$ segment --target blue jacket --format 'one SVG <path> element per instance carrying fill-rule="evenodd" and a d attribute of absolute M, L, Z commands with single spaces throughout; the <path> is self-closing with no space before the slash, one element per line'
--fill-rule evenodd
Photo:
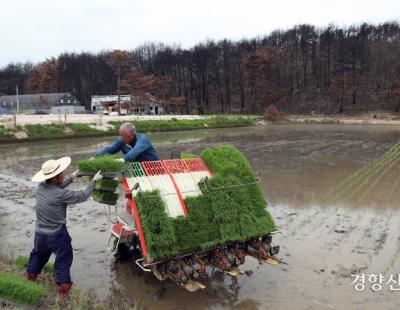
<path fill-rule="evenodd" d="M 143 134 L 137 133 L 132 143 L 126 145 L 120 137 L 115 140 L 112 144 L 97 152 L 95 156 L 101 156 L 109 154 L 114 154 L 120 151 L 125 155 L 123 159 L 127 162 L 140 162 L 144 161 L 161 160 L 158 154 L 148 138 Z"/>

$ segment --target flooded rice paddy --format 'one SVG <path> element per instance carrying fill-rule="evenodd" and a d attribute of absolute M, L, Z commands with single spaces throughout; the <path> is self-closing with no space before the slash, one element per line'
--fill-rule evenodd
<path fill-rule="evenodd" d="M 260 184 L 269 199 L 269 210 L 277 222 L 281 233 L 274 236 L 274 242 L 282 247 L 278 256 L 285 262 L 277 266 L 261 264 L 249 257 L 243 268 L 253 272 L 235 279 L 217 274 L 213 279 L 205 281 L 207 287 L 203 292 L 189 293 L 168 282 L 163 286 L 151 276 L 138 273 L 129 262 L 116 263 L 107 249 L 109 223 L 108 208 L 91 200 L 68 209 L 68 228 L 73 239 L 74 257 L 72 277 L 76 287 L 88 291 L 100 299 L 113 298 L 121 308 L 125 305 L 139 309 L 374 309 L 398 309 L 400 305 L 400 291 L 392 290 L 385 283 L 392 274 L 396 280 L 400 271 L 400 163 L 396 156 L 385 159 L 363 174 L 355 172 L 385 153 L 400 140 L 400 128 L 387 126 L 277 125 L 261 127 L 158 134 L 150 136 L 163 158 L 169 158 L 171 151 L 198 153 L 205 147 L 226 143 L 235 145 L 246 155 L 255 172 L 260 172 Z M 34 197 L 36 184 L 29 180 L 45 160 L 70 155 L 74 161 L 69 171 L 73 171 L 78 160 L 90 157 L 99 149 L 111 142 L 113 138 L 101 138 L 4 145 L 0 145 L 0 253 L 10 256 L 28 255 L 33 243 L 34 225 Z M 382 274 L 385 278 L 381 290 L 373 291 L 371 282 L 366 281 L 364 291 L 355 291 L 352 275 Z M 85 183 L 81 180 L 71 185 L 75 189 L 82 188 Z"/>

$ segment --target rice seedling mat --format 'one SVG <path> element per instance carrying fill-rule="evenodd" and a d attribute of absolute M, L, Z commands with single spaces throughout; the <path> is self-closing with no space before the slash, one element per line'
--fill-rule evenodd
<path fill-rule="evenodd" d="M 166 259 L 192 252 L 206 250 L 232 242 L 239 241 L 243 242 L 253 237 L 263 236 L 276 230 L 275 223 L 266 209 L 267 202 L 264 195 L 258 185 L 247 161 L 237 149 L 229 145 L 225 145 L 202 151 L 201 158 L 190 158 L 147 162 L 131 164 L 123 174 L 125 178 L 128 189 L 132 194 L 131 204 L 134 209 L 136 221 L 140 221 L 138 227 L 142 227 L 142 231 L 138 231 L 140 239 L 145 241 L 145 258 L 148 263 Z"/>

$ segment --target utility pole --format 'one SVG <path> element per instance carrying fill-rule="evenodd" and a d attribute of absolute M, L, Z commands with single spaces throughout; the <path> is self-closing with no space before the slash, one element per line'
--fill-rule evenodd
<path fill-rule="evenodd" d="M 117 104 L 118 116 L 122 115 L 121 114 L 120 107 L 120 102 L 121 92 L 120 88 L 121 80 L 121 69 L 117 67 Z"/>
<path fill-rule="evenodd" d="M 18 86 L 16 86 L 16 97 L 17 109 L 17 113 L 15 114 L 19 114 L 20 110 L 19 103 L 19 95 Z"/>

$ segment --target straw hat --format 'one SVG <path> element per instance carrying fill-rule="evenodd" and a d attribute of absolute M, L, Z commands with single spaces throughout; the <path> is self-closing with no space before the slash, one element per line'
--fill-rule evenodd
<path fill-rule="evenodd" d="M 71 162 L 71 158 L 69 157 L 64 157 L 57 160 L 49 160 L 43 163 L 40 171 L 35 174 L 32 179 L 32 181 L 37 182 L 41 182 L 51 178 L 59 174 L 63 171 L 69 166 Z"/>

